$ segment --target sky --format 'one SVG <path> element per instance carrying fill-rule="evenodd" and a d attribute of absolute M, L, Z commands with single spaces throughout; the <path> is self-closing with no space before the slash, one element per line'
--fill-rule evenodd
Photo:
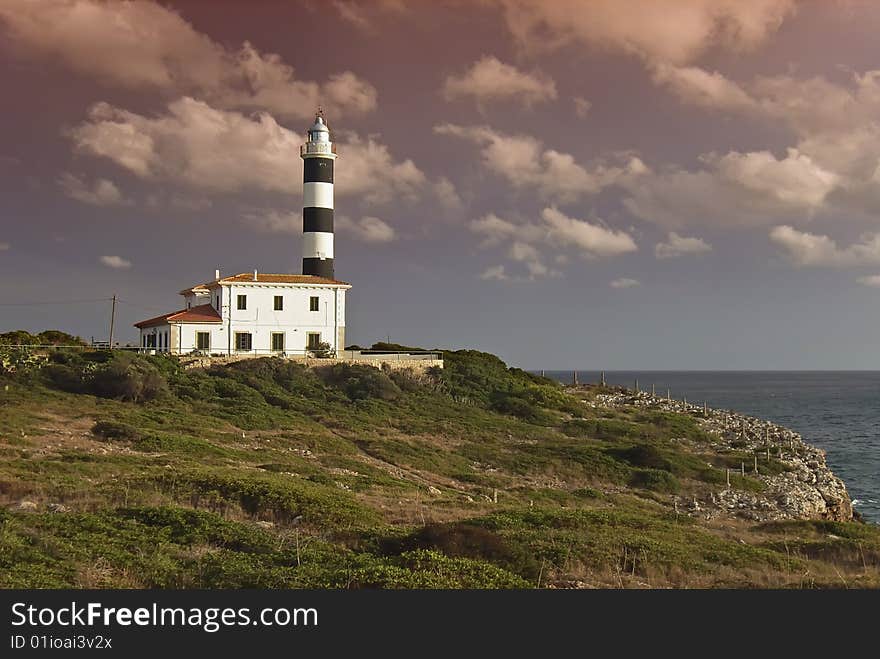
<path fill-rule="evenodd" d="M 338 145 L 336 169 L 336 276 L 350 283 L 346 342 L 367 345 L 382 339 L 413 346 L 484 349 L 526 369 L 639 370 L 764 369 L 880 369 L 880 4 L 866 0 L 404 0 L 100 2 L 92 0 L 0 0 L 0 79 L 4 91 L 0 129 L 0 331 L 56 329 L 106 340 L 112 295 L 118 295 L 118 339 L 137 340 L 131 323 L 182 307 L 178 291 L 223 272 L 301 272 L 302 167 L 298 149 L 320 104 Z"/>

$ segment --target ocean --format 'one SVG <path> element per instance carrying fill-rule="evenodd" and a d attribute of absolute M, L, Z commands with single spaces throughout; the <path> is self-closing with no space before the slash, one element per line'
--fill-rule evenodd
<path fill-rule="evenodd" d="M 668 388 L 672 397 L 699 404 L 706 401 L 710 407 L 726 409 L 769 420 L 798 431 L 808 443 L 826 450 L 828 467 L 845 482 L 855 508 L 865 520 L 880 525 L 880 371 L 820 372 L 771 372 L 719 371 L 664 372 L 605 371 L 606 383 L 633 387 L 637 379 L 641 390 L 650 391 L 653 384 L 657 395 L 665 395 Z M 580 383 L 598 383 L 601 374 L 596 371 L 577 371 Z M 546 376 L 565 383 L 572 382 L 572 371 L 545 371 Z"/>

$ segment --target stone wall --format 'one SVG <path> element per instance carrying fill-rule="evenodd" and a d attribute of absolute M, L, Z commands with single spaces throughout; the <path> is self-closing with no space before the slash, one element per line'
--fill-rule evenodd
<path fill-rule="evenodd" d="M 430 367 L 443 368 L 445 362 L 441 359 L 409 358 L 404 355 L 389 355 L 384 356 L 353 358 L 308 358 L 300 356 L 291 356 L 282 358 L 293 362 L 300 363 L 310 368 L 325 366 L 341 363 L 365 365 L 393 370 L 410 369 L 417 373 L 426 373 Z M 238 355 L 210 356 L 181 356 L 180 360 L 185 369 L 200 368 L 206 368 L 215 365 L 221 365 L 255 358 L 255 355 L 240 354 Z"/>

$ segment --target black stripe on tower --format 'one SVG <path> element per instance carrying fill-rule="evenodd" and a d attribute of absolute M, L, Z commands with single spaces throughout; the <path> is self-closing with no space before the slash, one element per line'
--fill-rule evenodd
<path fill-rule="evenodd" d="M 334 213 L 333 209 L 313 207 L 303 208 L 303 232 L 327 232 L 332 233 L 334 230 Z"/>
<path fill-rule="evenodd" d="M 312 157 L 304 159 L 304 183 L 316 182 L 333 183 L 334 166 L 334 162 L 331 158 Z"/>
<path fill-rule="evenodd" d="M 315 258 L 303 258 L 303 263 L 302 270 L 304 275 L 311 275 L 330 279 L 334 279 L 334 259 L 330 258 L 325 259 Z"/>

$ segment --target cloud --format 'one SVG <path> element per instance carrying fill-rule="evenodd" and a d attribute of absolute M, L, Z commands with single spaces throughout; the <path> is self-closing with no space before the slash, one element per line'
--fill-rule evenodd
<path fill-rule="evenodd" d="M 716 109 L 757 110 L 756 101 L 739 85 L 717 72 L 711 73 L 699 67 L 677 67 L 661 61 L 652 67 L 652 78 L 655 83 L 668 87 L 684 102 L 693 105 Z"/>
<path fill-rule="evenodd" d="M 67 132 L 78 152 L 108 159 L 142 179 L 167 182 L 203 191 L 227 193 L 249 190 L 300 195 L 302 190 L 302 163 L 299 156 L 300 136 L 283 127 L 268 113 L 246 116 L 239 112 L 214 108 L 203 101 L 186 97 L 170 102 L 165 113 L 150 117 L 131 112 L 105 103 L 97 103 L 91 109 L 87 120 Z M 397 199 L 416 200 L 428 183 L 425 174 L 410 160 L 395 161 L 387 147 L 376 139 L 350 135 L 338 147 L 346 165 L 337 170 L 335 193 L 340 196 L 357 195 L 369 203 L 385 203 Z"/>
<path fill-rule="evenodd" d="M 470 222 L 470 230 L 485 237 L 484 246 L 492 246 L 508 239 L 527 242 L 536 242 L 544 239 L 546 232 L 536 225 L 531 223 L 524 223 L 518 224 L 502 218 L 493 213 L 489 213 L 481 218 Z"/>
<path fill-rule="evenodd" d="M 674 228 L 692 224 L 712 224 L 724 226 L 752 226 L 769 224 L 785 219 L 792 221 L 809 219 L 824 206 L 826 198 L 838 181 L 837 175 L 823 168 L 811 158 L 795 149 L 789 149 L 785 158 L 778 158 L 768 151 L 742 153 L 734 151 L 722 156 L 712 153 L 700 157 L 704 168 L 691 171 L 673 167 L 659 172 L 647 171 L 620 179 L 620 184 L 627 190 L 622 202 L 630 212 L 643 220 Z"/>
<path fill-rule="evenodd" d="M 543 198 L 557 200 L 561 202 L 573 201 L 595 194 L 641 164 L 635 157 L 624 166 L 609 166 L 599 162 L 588 168 L 577 163 L 572 155 L 551 149 L 545 149 L 540 141 L 528 135 L 505 135 L 485 126 L 463 126 L 452 124 L 440 124 L 433 129 L 438 134 L 458 137 L 478 145 L 482 150 L 483 165 L 491 171 L 503 177 L 515 188 L 535 188 Z"/>
<path fill-rule="evenodd" d="M 104 265 L 113 269 L 128 269 L 132 266 L 131 262 L 119 256 L 112 255 L 110 256 L 101 256 L 99 260 Z"/>
<path fill-rule="evenodd" d="M 89 185 L 80 178 L 70 173 L 66 172 L 59 177 L 58 183 L 62 188 L 66 195 L 80 202 L 98 206 L 126 205 L 131 203 L 113 182 L 103 178 L 97 178 L 92 185 Z"/>
<path fill-rule="evenodd" d="M 866 276 L 858 278 L 857 280 L 860 284 L 871 287 L 876 287 L 880 288 L 880 275 L 873 275 L 871 276 Z"/>
<path fill-rule="evenodd" d="M 251 209 L 242 213 L 242 217 L 258 230 L 273 233 L 286 233 L 298 235 L 302 233 L 302 216 L 300 211 L 292 211 L 273 209 Z"/>
<path fill-rule="evenodd" d="M 0 22 L 5 23 L 5 32 L 19 56 L 52 59 L 81 74 L 97 78 L 109 84 L 132 89 L 145 89 L 172 94 L 199 95 L 222 107 L 265 108 L 282 117 L 306 119 L 321 102 L 333 106 L 335 115 L 363 113 L 376 109 L 377 95 L 374 87 L 351 72 L 338 72 L 323 83 L 298 79 L 293 68 L 278 55 L 261 53 L 247 41 L 237 50 L 229 49 L 196 30 L 177 13 L 155 2 L 100 2 L 96 0 L 46 0 L 39 2 L 0 4 Z"/>
<path fill-rule="evenodd" d="M 869 233 L 862 236 L 859 242 L 842 249 L 828 236 L 799 231 L 790 226 L 784 225 L 772 228 L 769 238 L 784 249 L 792 263 L 799 266 L 830 267 L 847 267 L 880 265 L 880 233 Z"/>
<path fill-rule="evenodd" d="M 372 244 L 387 243 L 396 239 L 396 232 L 392 227 L 382 220 L 376 217 L 366 216 L 357 221 L 352 220 L 345 216 L 341 216 L 336 219 L 336 224 L 340 231 L 349 233 L 359 240 Z"/>
<path fill-rule="evenodd" d="M 655 246 L 655 256 L 659 259 L 663 259 L 674 258 L 685 255 L 706 253 L 712 251 L 712 246 L 700 238 L 679 236 L 676 232 L 670 232 L 667 237 L 667 241 L 659 243 Z"/>
<path fill-rule="evenodd" d="M 449 211 L 460 211 L 463 207 L 463 202 L 454 185 L 445 177 L 441 177 L 437 182 L 433 184 L 433 189 L 434 195 L 443 208 Z"/>
<path fill-rule="evenodd" d="M 578 96 L 573 98 L 573 101 L 575 109 L 575 114 L 580 118 L 586 118 L 588 115 L 592 107 L 592 103 L 584 97 Z"/>
<path fill-rule="evenodd" d="M 502 62 L 495 57 L 487 55 L 478 60 L 462 75 L 451 75 L 446 78 L 443 92 L 446 99 L 451 101 L 463 98 L 472 98 L 480 106 L 486 103 L 501 101 L 514 101 L 526 107 L 556 99 L 557 93 L 555 82 L 550 78 L 537 72 L 527 73 Z"/>
<path fill-rule="evenodd" d="M 345 142 L 341 142 L 338 147 L 340 155 L 344 160 L 335 173 L 335 194 L 358 196 L 363 201 L 369 204 L 383 204 L 400 200 L 413 201 L 418 199 L 427 184 L 427 177 L 411 159 L 397 161 L 393 158 L 387 146 L 372 137 L 364 139 L 352 134 Z M 301 181 L 296 184 L 301 187 Z"/>
<path fill-rule="evenodd" d="M 553 261 L 558 265 L 564 265 L 569 262 L 567 256 L 559 251 L 573 248 L 585 258 L 606 257 L 618 255 L 638 250 L 636 244 L 628 234 L 585 221 L 568 217 L 555 208 L 544 208 L 539 222 L 514 222 L 489 213 L 468 223 L 470 230 L 484 239 L 480 246 L 485 249 L 501 245 L 507 245 L 505 256 L 513 262 L 525 265 L 530 280 L 540 277 L 559 277 L 563 275 L 560 271 L 547 267 L 541 250 L 550 250 L 553 254 Z"/>
<path fill-rule="evenodd" d="M 622 289 L 636 287 L 640 286 L 641 284 L 638 280 L 630 278 L 619 278 L 610 282 L 610 287 L 617 289 Z"/>
<path fill-rule="evenodd" d="M 629 54 L 648 60 L 660 60 L 678 64 L 690 62 L 711 48 L 723 48 L 739 52 L 753 49 L 765 41 L 795 9 L 795 0 L 668 0 L 628 0 L 624 3 L 617 0 L 554 0 L 550 2 L 539 0 L 494 0 L 502 7 L 508 29 L 521 46 L 531 51 L 556 48 L 567 45 L 581 45 Z"/>
<path fill-rule="evenodd" d="M 827 209 L 845 213 L 857 221 L 872 221 L 880 209 L 880 177 L 877 172 L 880 161 L 880 124 L 876 121 L 880 111 L 880 70 L 854 72 L 841 82 L 833 82 L 821 76 L 798 78 L 791 75 L 758 76 L 748 82 L 736 83 L 717 72 L 711 73 L 695 67 L 675 67 L 661 63 L 653 66 L 655 82 L 669 86 L 684 102 L 723 112 L 734 113 L 765 122 L 771 122 L 774 127 L 788 130 L 795 139 L 791 149 L 811 163 L 812 167 L 823 172 L 814 186 L 817 196 L 822 196 Z"/>
<path fill-rule="evenodd" d="M 508 280 L 509 278 L 505 271 L 505 265 L 490 266 L 480 275 L 480 279 L 487 280 Z"/>
<path fill-rule="evenodd" d="M 535 247 L 529 244 L 520 242 L 513 242 L 508 251 L 508 257 L 514 261 L 524 263 L 528 271 L 529 277 L 531 279 L 548 276 L 562 276 L 559 272 L 550 270 L 542 261 L 540 253 Z"/>
<path fill-rule="evenodd" d="M 555 208 L 550 207 L 543 210 L 541 216 L 548 230 L 548 236 L 551 242 L 561 246 L 573 245 L 580 249 L 583 254 L 591 256 L 613 256 L 637 251 L 637 247 L 631 236 L 624 232 L 612 230 L 600 225 L 569 217 Z"/>

